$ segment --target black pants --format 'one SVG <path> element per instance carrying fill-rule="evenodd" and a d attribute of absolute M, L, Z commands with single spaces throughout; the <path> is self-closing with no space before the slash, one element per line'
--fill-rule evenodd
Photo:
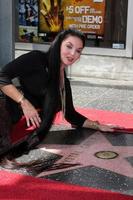
<path fill-rule="evenodd" d="M 11 145 L 10 135 L 11 127 L 12 126 L 11 117 L 6 105 L 6 100 L 4 96 L 0 95 L 0 155 L 4 152 L 11 148 L 12 143 Z"/>
<path fill-rule="evenodd" d="M 21 118 L 23 113 L 18 104 L 8 97 L 3 96 L 5 95 L 0 95 L 0 157 L 6 154 L 6 152 L 9 153 L 7 152 L 11 153 L 12 150 L 18 152 L 20 148 L 20 152 L 26 152 L 33 148 L 38 144 L 41 142 L 44 137 L 44 135 L 43 133 L 37 134 L 36 131 L 32 131 L 34 132 L 25 138 L 26 139 L 18 142 L 20 143 L 12 144 L 11 142 L 10 135 L 11 129 L 13 124 L 17 123 Z M 40 116 L 42 115 L 40 112 Z"/>

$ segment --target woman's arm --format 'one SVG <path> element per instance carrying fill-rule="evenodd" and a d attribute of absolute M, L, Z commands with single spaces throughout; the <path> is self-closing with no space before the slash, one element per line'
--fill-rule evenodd
<path fill-rule="evenodd" d="M 36 73 L 37 69 L 38 71 L 38 66 L 41 66 L 41 61 L 44 56 L 45 58 L 45 54 L 41 53 L 39 52 L 41 51 L 32 51 L 19 57 L 6 65 L 1 69 L 0 74 L 0 90 L 6 95 L 12 99 L 17 103 L 19 103 L 26 118 L 27 126 L 30 126 L 30 122 L 33 126 L 38 127 L 39 127 L 40 123 L 40 119 L 38 115 L 38 113 L 34 106 L 26 99 L 25 99 L 23 95 L 15 86 L 12 82 L 12 79 L 18 77 L 25 78 L 26 75 L 30 76 L 31 73 Z"/>
<path fill-rule="evenodd" d="M 73 127 L 77 127 L 90 128 L 95 130 L 99 130 L 105 132 L 112 132 L 114 131 L 113 127 L 105 125 L 100 124 L 98 121 L 93 121 L 89 119 L 87 119 L 87 118 L 76 111 L 73 105 L 72 94 L 70 84 L 68 79 L 66 79 L 66 86 L 65 84 L 66 88 L 66 120 L 71 123 Z"/>
<path fill-rule="evenodd" d="M 21 102 L 23 99 L 23 95 L 13 84 L 9 84 L 9 85 L 0 86 L 2 87 L 0 88 L 2 92 L 12 99 L 17 103 L 21 103 Z"/>
<path fill-rule="evenodd" d="M 10 85 L 6 85 L 1 87 L 1 91 L 16 102 L 16 103 L 20 104 L 21 107 L 26 119 L 27 124 L 28 128 L 30 126 L 30 122 L 34 127 L 39 127 L 41 122 L 41 120 L 38 113 L 36 109 L 24 96 L 13 84 L 8 84 Z"/>

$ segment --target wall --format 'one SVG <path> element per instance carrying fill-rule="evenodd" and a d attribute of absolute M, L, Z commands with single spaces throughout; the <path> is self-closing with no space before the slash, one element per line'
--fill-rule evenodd
<path fill-rule="evenodd" d="M 15 12 L 14 11 L 14 0 L 3 0 L 5 1 L 0 1 L 0 67 L 1 67 L 10 61 L 14 58 L 14 24 L 14 16 L 13 16 Z"/>
<path fill-rule="evenodd" d="M 122 80 L 133 81 L 133 59 L 129 58 L 115 57 L 103 56 L 87 55 L 83 55 L 78 62 L 73 65 L 73 66 L 69 68 L 69 74 L 70 72 L 71 76 L 80 77 L 90 78 L 88 77 L 95 78 L 107 79 L 116 80 Z"/>
<path fill-rule="evenodd" d="M 129 58 L 115 57 L 106 56 L 86 55 L 82 55 L 79 61 L 74 64 L 68 68 L 68 73 L 71 77 L 82 78 L 97 78 L 113 80 L 120 80 L 133 81 L 133 59 Z M 29 51 L 16 50 L 15 53 L 15 57 L 17 57 L 23 54 L 28 52 Z"/>

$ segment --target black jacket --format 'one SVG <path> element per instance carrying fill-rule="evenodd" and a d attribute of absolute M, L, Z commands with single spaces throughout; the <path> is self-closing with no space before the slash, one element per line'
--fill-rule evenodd
<path fill-rule="evenodd" d="M 46 93 L 46 89 L 50 82 L 49 78 L 48 65 L 48 54 L 44 52 L 34 50 L 28 53 L 24 54 L 11 62 L 2 68 L 0 74 L 0 86 L 4 85 L 11 84 L 13 79 L 17 77 L 19 80 L 21 87 L 22 92 L 23 90 L 24 95 L 34 106 L 38 108 L 42 108 L 43 106 L 44 101 Z M 83 124 L 86 119 L 86 117 L 75 111 L 73 104 L 72 98 L 72 94 L 71 90 L 70 83 L 67 77 L 65 75 L 65 80 L 66 100 L 66 104 L 65 102 L 66 108 L 65 107 L 66 112 L 65 117 L 68 122 L 77 127 L 82 127 Z M 22 113 L 20 113 L 20 110 L 17 104 L 9 98 L 8 99 L 9 105 L 13 121 L 15 122 L 21 117 Z M 61 102 L 59 98 L 58 101 L 57 111 L 61 110 Z"/>

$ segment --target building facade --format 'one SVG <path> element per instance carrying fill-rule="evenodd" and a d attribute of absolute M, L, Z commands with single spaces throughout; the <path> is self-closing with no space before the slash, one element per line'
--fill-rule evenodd
<path fill-rule="evenodd" d="M 132 13 L 133 5 L 133 0 L 60 0 L 49 1 L 43 0 L 13 0 L 9 2 L 12 7 L 14 13 L 15 10 L 15 17 L 10 13 L 13 23 L 16 25 L 14 31 L 10 30 L 14 34 L 15 46 L 14 45 L 15 53 L 15 57 L 34 49 L 46 50 L 55 36 L 60 30 L 68 28 L 76 28 L 84 32 L 86 36 L 86 45 L 80 60 L 75 66 L 69 68 L 68 73 L 72 76 L 90 78 L 88 77 L 97 78 L 113 79 L 122 80 L 133 80 L 133 59 L 132 61 L 133 53 L 133 31 L 132 27 L 133 11 Z M 2 5 L 6 6 L 7 0 Z M 2 16 L 0 19 L 2 23 Z"/>

